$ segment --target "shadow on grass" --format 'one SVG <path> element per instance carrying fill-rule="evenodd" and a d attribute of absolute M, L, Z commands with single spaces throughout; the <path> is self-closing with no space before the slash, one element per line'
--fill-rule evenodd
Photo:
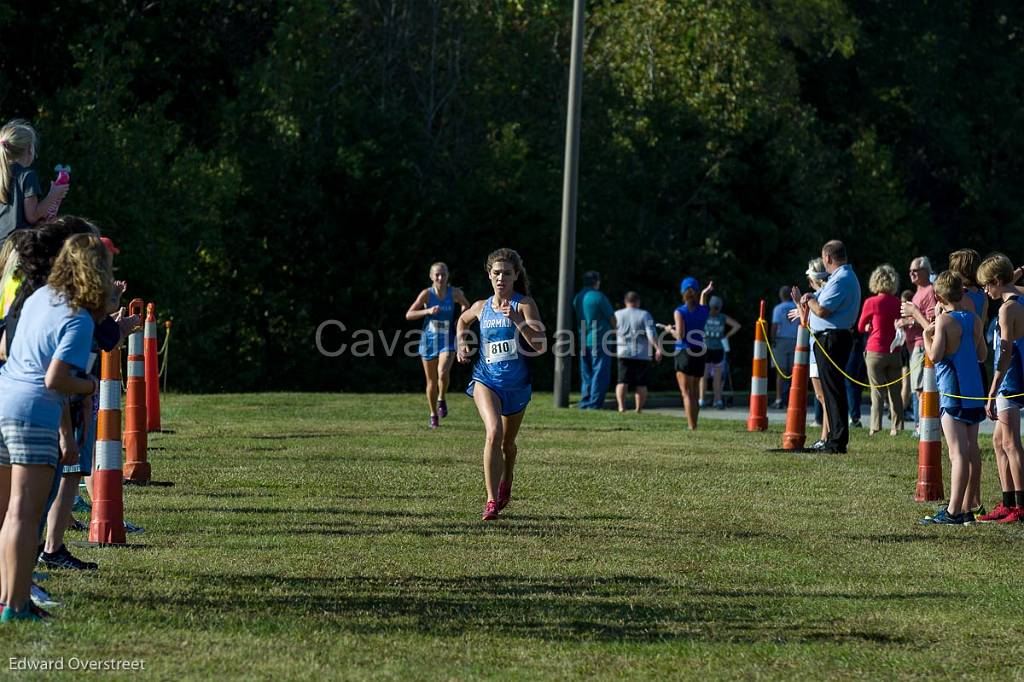
<path fill-rule="evenodd" d="M 460 637 L 466 634 L 534 638 L 549 641 L 583 641 L 645 643 L 684 640 L 738 643 L 751 642 L 867 642 L 884 645 L 913 645 L 908 639 L 868 626 L 844 624 L 815 615 L 812 604 L 794 614 L 793 599 L 851 599 L 872 600 L 948 598 L 955 595 L 901 593 L 865 595 L 771 591 L 765 593 L 693 592 L 662 578 L 626 575 L 610 576 L 569 575 L 532 577 L 486 574 L 443 578 L 420 576 L 383 577 L 357 576 L 335 578 L 208 574 L 194 576 L 197 588 L 186 596 L 161 601 L 159 607 L 170 613 L 188 611 L 201 615 L 209 628 L 244 627 L 262 619 L 284 632 L 308 622 L 350 633 L 373 635 L 415 634 L 442 637 Z M 119 596 L 116 600 L 135 602 L 142 608 L 153 609 L 152 600 L 144 595 Z M 116 599 L 96 592 L 97 601 Z M 282 622 L 280 613 L 290 616 Z"/>
<path fill-rule="evenodd" d="M 860 536 L 851 536 L 852 539 L 861 539 L 884 544 L 897 544 L 921 542 L 936 542 L 943 541 L 942 535 L 934 534 L 927 534 L 923 532 L 918 534 L 909 533 L 901 534 L 892 533 L 890 534 L 880 534 Z"/>
<path fill-rule="evenodd" d="M 581 523 L 577 518 L 571 523 L 543 518 L 533 521 L 510 515 L 495 523 L 482 523 L 477 515 L 469 518 L 462 514 L 453 519 L 444 519 L 433 513 L 422 517 L 398 515 L 392 516 L 368 513 L 365 521 L 355 520 L 306 521 L 277 531 L 282 536 L 358 537 L 381 538 L 398 535 L 406 535 L 424 538 L 451 537 L 455 536 L 472 538 L 476 537 L 491 538 L 495 537 L 561 539 L 570 542 L 620 543 L 624 542 L 675 543 L 684 535 L 697 534 L 679 530 L 654 528 L 647 524 L 634 524 L 630 526 L 610 526 L 598 523 Z M 417 520 L 412 522 L 403 522 L 403 518 Z M 747 537 L 760 537 L 754 533 Z M 372 523 L 377 516 L 378 524 Z"/>
<path fill-rule="evenodd" d="M 258 440 L 277 440 L 310 439 L 335 438 L 351 435 L 340 431 L 338 432 L 300 433 L 269 434 L 247 435 L 240 436 L 244 438 Z"/>

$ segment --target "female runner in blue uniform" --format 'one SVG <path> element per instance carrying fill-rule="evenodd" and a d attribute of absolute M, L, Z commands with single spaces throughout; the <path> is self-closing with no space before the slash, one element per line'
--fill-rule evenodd
<path fill-rule="evenodd" d="M 951 467 L 950 495 L 948 505 L 940 509 L 938 513 L 921 521 L 922 524 L 955 524 L 973 523 L 975 519 L 970 507 L 969 488 L 972 475 L 980 478 L 981 462 L 977 441 L 979 425 L 985 418 L 984 389 L 979 365 L 987 356 L 981 321 L 973 311 L 965 310 L 965 291 L 961 276 L 948 270 L 939 274 L 934 284 L 934 291 L 944 310 L 924 332 L 925 351 L 934 363 L 940 398 L 941 425 L 947 444 Z"/>
<path fill-rule="evenodd" d="M 422 290 L 406 313 L 406 320 L 423 320 L 423 333 L 420 340 L 419 350 L 426 378 L 426 393 L 430 415 L 429 427 L 433 429 L 439 427 L 439 419 L 447 416 L 446 397 L 455 347 L 453 325 L 455 304 L 460 305 L 460 314 L 470 306 L 461 289 L 449 285 L 449 272 L 446 263 L 436 262 L 430 268 L 431 287 Z"/>
<path fill-rule="evenodd" d="M 705 357 L 707 348 L 704 342 L 704 327 L 709 315 L 709 310 L 706 304 L 708 296 L 713 287 L 713 281 L 698 296 L 699 282 L 693 277 L 687 277 L 681 281 L 680 292 L 683 302 L 674 312 L 674 324 L 666 328 L 676 337 L 674 362 L 677 381 L 682 397 L 689 430 L 696 430 L 699 411 L 700 382 L 705 372 Z"/>
<path fill-rule="evenodd" d="M 466 392 L 473 398 L 486 429 L 483 464 L 487 501 L 482 520 L 496 520 L 501 510 L 510 502 L 514 467 L 517 454 L 516 437 L 532 394 L 530 374 L 526 358 L 546 352 L 547 340 L 536 304 L 530 296 L 527 275 L 518 252 L 504 248 L 493 252 L 487 258 L 486 269 L 494 291 L 493 296 L 475 303 L 459 317 L 457 326 L 458 358 L 461 363 L 469 363 L 471 359 L 466 330 L 475 320 L 480 322 L 480 353 L 473 370 L 472 380 Z"/>

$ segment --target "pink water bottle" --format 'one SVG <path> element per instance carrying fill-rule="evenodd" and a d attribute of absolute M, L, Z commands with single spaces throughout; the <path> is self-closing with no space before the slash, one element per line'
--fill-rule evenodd
<path fill-rule="evenodd" d="M 53 184 L 60 185 L 66 185 L 70 183 L 70 174 L 71 170 L 70 166 L 58 164 L 54 169 L 57 173 L 57 177 Z M 55 218 L 59 210 L 61 202 L 57 201 L 47 212 L 46 217 L 49 220 Z"/>

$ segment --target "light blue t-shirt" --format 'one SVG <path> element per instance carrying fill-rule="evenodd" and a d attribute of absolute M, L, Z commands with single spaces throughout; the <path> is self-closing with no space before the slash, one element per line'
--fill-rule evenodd
<path fill-rule="evenodd" d="M 46 388 L 44 381 L 47 369 L 54 358 L 84 371 L 88 362 L 95 324 L 88 312 L 81 308 L 76 314 L 49 286 L 43 286 L 26 300 L 12 345 L 10 357 L 0 372 L 0 416 L 24 421 L 36 427 L 58 429 L 64 396 L 56 391 Z"/>
<path fill-rule="evenodd" d="M 818 332 L 830 329 L 850 330 L 856 322 L 860 310 L 861 298 L 861 288 L 857 278 L 849 264 L 844 264 L 832 273 L 824 286 L 816 295 L 819 305 L 830 311 L 828 318 L 822 318 L 810 312 L 808 323 L 812 331 Z"/>
<path fill-rule="evenodd" d="M 797 306 L 792 300 L 781 302 L 774 306 L 772 314 L 772 324 L 780 325 L 777 335 L 778 338 L 796 338 L 799 327 L 799 320 L 789 320 L 788 315 L 789 310 L 795 309 Z"/>

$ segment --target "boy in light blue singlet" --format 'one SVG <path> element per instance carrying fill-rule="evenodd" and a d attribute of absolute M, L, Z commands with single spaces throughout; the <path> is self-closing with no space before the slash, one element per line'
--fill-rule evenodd
<path fill-rule="evenodd" d="M 987 411 L 989 418 L 998 420 L 992 437 L 1002 490 L 1002 501 L 988 514 L 978 517 L 981 522 L 1017 523 L 1024 521 L 1024 448 L 1021 443 L 1020 430 L 1020 414 L 1024 389 L 1024 373 L 1021 363 L 1024 352 L 1024 308 L 1018 299 L 1019 291 L 1013 284 L 1016 274 L 1009 259 L 1004 254 L 993 254 L 985 259 L 978 268 L 977 279 L 989 297 L 1003 302 L 998 311 L 998 324 L 999 336 L 995 344 L 995 362 L 992 381 L 989 389 Z"/>
<path fill-rule="evenodd" d="M 518 453 L 515 440 L 532 393 L 527 357 L 545 352 L 547 340 L 536 304 L 529 295 L 527 276 L 520 257 L 513 249 L 499 249 L 488 256 L 486 267 L 494 292 L 493 296 L 475 303 L 459 317 L 457 328 L 458 356 L 460 363 L 471 362 L 471 353 L 467 336 L 469 326 L 477 320 L 480 326 L 480 353 L 474 367 L 472 381 L 466 392 L 473 398 L 486 430 L 484 453 L 484 474 L 487 498 L 482 520 L 495 520 L 510 501 L 515 462 Z"/>

